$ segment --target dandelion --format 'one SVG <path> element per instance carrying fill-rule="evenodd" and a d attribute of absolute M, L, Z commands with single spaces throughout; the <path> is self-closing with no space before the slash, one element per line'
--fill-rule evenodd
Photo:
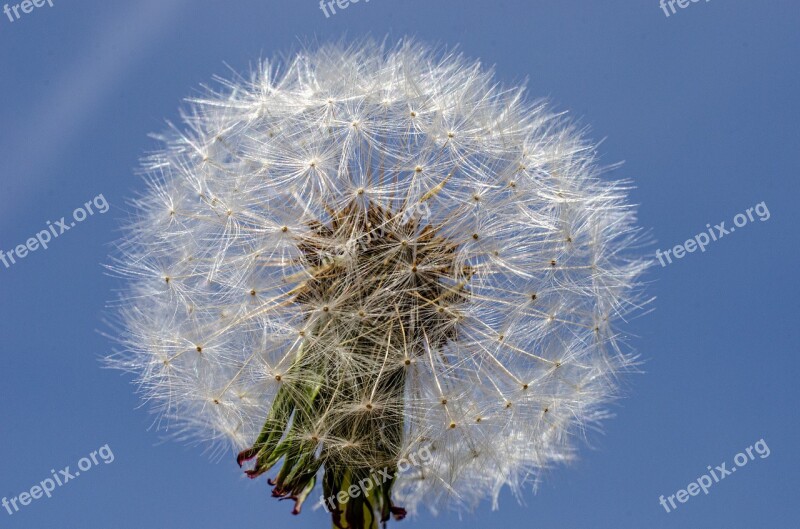
<path fill-rule="evenodd" d="M 616 395 L 617 375 L 629 368 L 635 358 L 623 349 L 616 323 L 638 305 L 638 278 L 648 263 L 630 254 L 639 239 L 634 210 L 626 203 L 626 184 L 602 180 L 594 148 L 572 124 L 540 102 L 527 102 L 521 88 L 504 88 L 478 63 L 405 40 L 392 48 L 364 41 L 355 46 L 331 45 L 299 53 L 284 66 L 261 63 L 249 78 L 237 78 L 188 101 L 182 124 L 160 138 L 165 146 L 144 160 L 147 190 L 132 202 L 133 214 L 111 269 L 128 279 L 120 302 L 121 350 L 110 358 L 113 365 L 134 372 L 142 392 L 174 433 L 235 451 L 252 479 L 274 469 L 272 496 L 294 500 L 296 514 L 319 482 L 335 528 L 364 529 L 418 510 L 418 506 L 472 508 L 486 498 L 494 504 L 505 485 L 517 494 L 551 465 L 574 458 L 578 436 L 605 416 L 604 407 Z M 431 455 L 398 474 L 398 463 L 421 451 Z M 391 478 L 351 492 L 378 469 Z"/>

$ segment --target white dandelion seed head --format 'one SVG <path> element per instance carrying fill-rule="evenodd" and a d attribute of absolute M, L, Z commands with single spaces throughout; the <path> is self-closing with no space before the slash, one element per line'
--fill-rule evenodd
<path fill-rule="evenodd" d="M 163 136 L 164 147 L 144 160 L 147 189 L 133 204 L 134 213 L 112 268 L 128 280 L 120 304 L 123 348 L 110 361 L 134 373 L 143 393 L 172 431 L 239 451 L 252 445 L 280 388 L 313 380 L 332 394 L 346 394 L 301 427 L 303 435 L 348 464 L 377 468 L 386 463 L 375 446 L 389 444 L 394 458 L 430 453 L 397 478 L 394 495 L 412 511 L 422 504 L 472 507 L 487 497 L 495 503 L 504 485 L 516 492 L 551 465 L 571 459 L 583 431 L 604 416 L 603 408 L 615 394 L 616 375 L 633 361 L 621 348 L 616 324 L 637 305 L 638 278 L 647 264 L 631 252 L 638 239 L 634 210 L 626 203 L 626 185 L 602 180 L 594 148 L 564 117 L 525 99 L 521 88 L 502 88 L 478 62 L 406 41 L 392 48 L 364 41 L 354 46 L 332 45 L 298 53 L 287 65 L 261 64 L 250 77 L 221 82 L 221 89 L 190 99 L 181 125 Z M 402 436 L 388 439 L 380 426 L 352 436 L 341 425 L 370 414 L 401 422 Z M 388 373 L 402 373 L 402 391 L 382 390 L 376 381 Z"/>

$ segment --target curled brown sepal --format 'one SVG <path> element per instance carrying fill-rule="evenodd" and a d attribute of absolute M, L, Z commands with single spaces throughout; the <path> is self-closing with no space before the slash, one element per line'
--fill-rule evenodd
<path fill-rule="evenodd" d="M 242 451 L 237 455 L 237 463 L 241 469 L 244 462 L 252 459 L 256 457 L 259 451 L 257 448 L 253 447 Z"/>
<path fill-rule="evenodd" d="M 280 488 L 276 486 L 272 491 L 272 496 L 277 497 L 279 501 L 288 500 L 293 500 L 295 503 L 291 514 L 296 515 L 300 514 L 303 504 L 315 486 L 316 477 L 312 477 L 299 492 L 295 493 Z M 268 481 L 272 484 L 272 480 Z"/>
<path fill-rule="evenodd" d="M 254 479 L 258 477 L 266 471 L 266 469 L 262 469 L 256 468 L 255 469 L 251 469 L 247 470 L 246 469 L 244 473 L 251 479 Z"/>
<path fill-rule="evenodd" d="M 407 515 L 407 510 L 402 507 L 392 505 L 390 507 L 390 511 L 395 521 L 399 521 L 403 520 Z"/>

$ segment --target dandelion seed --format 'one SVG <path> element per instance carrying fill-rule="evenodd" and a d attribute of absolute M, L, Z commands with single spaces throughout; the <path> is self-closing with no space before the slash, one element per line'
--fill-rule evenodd
<path fill-rule="evenodd" d="M 296 514 L 319 482 L 337 528 L 365 529 L 418 510 L 419 506 L 471 508 L 486 498 L 494 502 L 505 485 L 516 492 L 550 466 L 574 457 L 576 433 L 598 421 L 615 391 L 617 375 L 634 361 L 620 345 L 616 323 L 637 306 L 638 278 L 648 264 L 630 252 L 639 239 L 634 210 L 625 203 L 626 184 L 602 180 L 594 149 L 571 124 L 539 102 L 526 102 L 519 89 L 500 88 L 490 72 L 460 56 L 404 41 L 391 49 L 368 42 L 301 52 L 285 66 L 262 63 L 249 79 L 224 82 L 224 90 L 191 99 L 182 130 L 168 133 L 164 148 L 144 161 L 148 189 L 133 203 L 135 212 L 111 269 L 129 280 L 120 304 L 122 350 L 110 359 L 113 365 L 135 373 L 143 395 L 179 433 L 235 450 L 252 479 L 279 467 L 270 481 L 274 497 L 294 500 Z M 380 467 L 394 476 L 405 455 L 424 453 L 408 470 L 354 498 L 346 491 Z"/>

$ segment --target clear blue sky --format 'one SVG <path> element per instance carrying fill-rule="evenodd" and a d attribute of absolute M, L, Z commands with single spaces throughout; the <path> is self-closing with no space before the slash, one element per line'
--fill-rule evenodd
<path fill-rule="evenodd" d="M 505 494 L 498 513 L 485 505 L 474 514 L 417 517 L 394 527 L 491 527 L 650 529 L 654 528 L 800 528 L 800 447 L 798 360 L 800 142 L 800 8 L 796 1 L 701 0 L 667 17 L 655 0 L 560 1 L 528 0 L 363 0 L 327 20 L 315 0 L 139 0 L 127 2 L 55 0 L 13 22 L 0 12 L 0 249 L 8 251 L 102 192 L 111 206 L 107 214 L 96 214 L 7 269 L 0 263 L 0 496 L 14 497 L 68 465 L 108 443 L 115 457 L 9 516 L 0 506 L 0 528 L 72 527 L 105 529 L 253 527 L 328 527 L 327 514 L 311 510 L 293 519 L 289 504 L 272 501 L 266 483 L 245 481 L 230 456 L 215 464 L 197 447 L 162 441 L 124 374 L 101 369 L 98 360 L 112 345 L 97 332 L 116 283 L 101 270 L 124 210 L 124 199 L 141 185 L 134 172 L 139 156 L 156 145 L 146 134 L 164 129 L 164 119 L 176 120 L 179 102 L 216 74 L 246 70 L 256 59 L 294 50 L 301 43 L 366 35 L 398 37 L 409 34 L 433 43 L 460 44 L 465 53 L 495 67 L 502 82 L 528 80 L 531 95 L 546 97 L 590 126 L 607 163 L 626 161 L 613 176 L 636 179 L 632 199 L 640 206 L 640 220 L 657 241 L 650 250 L 671 248 L 724 219 L 729 228 L 735 215 L 765 201 L 770 220 L 754 222 L 648 276 L 655 310 L 626 327 L 643 358 L 645 374 L 631 377 L 604 434 L 592 434 L 575 465 L 553 469 L 536 495 L 528 493 L 524 507 Z M 771 451 L 667 514 L 657 501 L 700 477 L 709 465 L 732 464 L 735 455 L 763 438 Z"/>

